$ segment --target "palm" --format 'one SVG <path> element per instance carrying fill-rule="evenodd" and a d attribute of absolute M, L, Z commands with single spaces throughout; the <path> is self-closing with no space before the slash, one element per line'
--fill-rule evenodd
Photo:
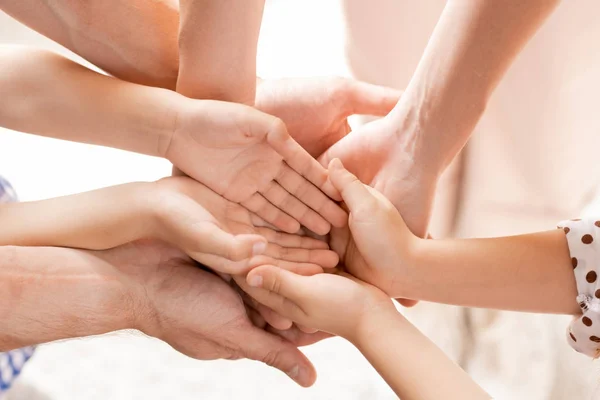
<path fill-rule="evenodd" d="M 288 135 L 286 128 L 280 120 L 246 106 L 221 102 L 208 101 L 204 103 L 197 103 L 178 114 L 175 130 L 165 155 L 183 172 L 229 200 L 243 205 L 280 229 L 292 233 L 297 232 L 301 224 L 316 232 L 327 233 L 331 223 L 342 226 L 345 215 L 326 194 L 338 196 L 328 183 L 326 171 Z"/>
<path fill-rule="evenodd" d="M 346 91 L 348 81 L 340 78 L 297 78 L 265 81 L 257 87 L 256 107 L 262 111 L 277 116 L 285 122 L 291 136 L 306 150 L 315 157 L 321 154 L 328 148 L 351 131 L 346 118 L 353 113 Z"/>
<path fill-rule="evenodd" d="M 411 172 L 412 161 L 407 151 L 398 140 L 396 131 L 387 119 L 383 118 L 365 125 L 353 131 L 334 145 L 320 158 L 320 162 L 326 166 L 333 158 L 339 158 L 347 169 L 354 174 L 363 182 L 378 190 L 401 212 L 407 224 L 414 233 L 420 236 L 425 236 L 435 189 L 435 181 L 424 180 Z"/>

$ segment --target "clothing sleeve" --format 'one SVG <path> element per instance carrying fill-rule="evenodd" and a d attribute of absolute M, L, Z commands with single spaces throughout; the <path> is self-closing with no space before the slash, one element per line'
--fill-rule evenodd
<path fill-rule="evenodd" d="M 593 358 L 600 357 L 600 222 L 600 218 L 586 218 L 560 222 L 558 227 L 564 231 L 567 239 L 573 269 L 575 276 L 578 296 L 577 301 L 581 309 L 582 314 L 574 318 L 567 330 L 567 339 L 570 345 L 577 351 Z"/>

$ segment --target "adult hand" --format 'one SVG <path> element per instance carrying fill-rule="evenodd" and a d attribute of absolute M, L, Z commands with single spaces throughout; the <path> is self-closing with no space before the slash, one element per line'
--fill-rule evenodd
<path fill-rule="evenodd" d="M 125 277 L 125 281 L 132 293 L 132 304 L 137 308 L 132 314 L 136 316 L 135 326 L 146 334 L 163 340 L 179 351 L 191 357 L 202 360 L 247 358 L 263 362 L 284 372 L 301 385 L 309 386 L 315 381 L 316 373 L 310 361 L 289 341 L 253 325 L 249 313 L 256 319 L 254 311 L 246 309 L 239 295 L 220 278 L 202 269 L 182 252 L 161 242 L 155 241 L 139 241 L 110 250 L 94 253 L 116 267 Z M 297 333 L 287 336 L 305 344 L 311 343 L 309 335 Z"/>
<path fill-rule="evenodd" d="M 401 95 L 400 91 L 345 78 L 335 77 L 319 77 L 315 78 L 292 78 L 260 81 L 257 87 L 255 107 L 262 111 L 280 118 L 286 125 L 291 136 L 312 156 L 317 157 L 351 131 L 346 118 L 354 114 L 384 116 L 392 110 Z"/>
<path fill-rule="evenodd" d="M 227 199 L 242 205 L 276 227 L 290 233 L 298 232 L 301 224 L 315 232 L 323 234 L 329 232 L 331 225 L 342 226 L 347 222 L 347 214 L 329 198 L 339 199 L 339 195 L 328 182 L 326 170 L 290 137 L 283 122 L 279 119 L 244 105 L 216 101 L 187 99 L 179 104 L 173 134 L 164 152 L 165 156 L 184 173 L 201 182 Z"/>
<path fill-rule="evenodd" d="M 415 142 L 405 140 L 404 131 L 409 129 L 390 115 L 383 118 L 369 123 L 353 131 L 326 151 L 320 159 L 321 165 L 327 165 L 335 158 L 339 158 L 347 169 L 354 174 L 363 182 L 378 190 L 400 211 L 406 223 L 413 233 L 421 237 L 425 237 L 433 203 L 435 191 L 440 171 L 420 162 L 419 154 L 415 154 Z"/>

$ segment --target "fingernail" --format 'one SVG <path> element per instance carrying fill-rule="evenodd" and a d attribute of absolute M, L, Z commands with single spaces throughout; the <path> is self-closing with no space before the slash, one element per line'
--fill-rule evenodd
<path fill-rule="evenodd" d="M 253 250 L 252 248 L 253 255 L 258 255 L 263 254 L 266 250 L 267 244 L 264 242 L 258 242 L 253 245 Z"/>
<path fill-rule="evenodd" d="M 294 380 L 296 382 L 302 386 L 307 386 L 310 384 L 309 379 L 308 371 L 306 368 L 302 368 L 297 365 L 288 372 L 288 376 Z"/>
<path fill-rule="evenodd" d="M 287 375 L 291 378 L 295 380 L 299 375 L 299 373 L 300 369 L 298 365 L 295 365 L 291 370 L 287 372 Z"/>
<path fill-rule="evenodd" d="M 343 165 L 340 159 L 336 158 L 332 162 L 334 170 L 335 169 L 342 169 L 343 167 Z"/>
<path fill-rule="evenodd" d="M 254 275 L 248 280 L 248 284 L 252 287 L 261 287 L 263 282 L 263 280 L 262 276 L 258 275 Z"/>

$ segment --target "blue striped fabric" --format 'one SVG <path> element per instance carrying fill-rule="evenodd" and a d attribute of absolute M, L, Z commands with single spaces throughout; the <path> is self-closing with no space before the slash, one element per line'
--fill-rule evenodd
<path fill-rule="evenodd" d="M 19 349 L 0 354 L 0 400 L 11 386 L 16 377 L 19 375 L 22 370 L 24 365 L 32 355 L 34 351 L 34 347 L 26 347 L 28 348 Z M 7 180 L 0 176 L 0 203 L 13 202 L 18 201 L 16 193 Z"/>

